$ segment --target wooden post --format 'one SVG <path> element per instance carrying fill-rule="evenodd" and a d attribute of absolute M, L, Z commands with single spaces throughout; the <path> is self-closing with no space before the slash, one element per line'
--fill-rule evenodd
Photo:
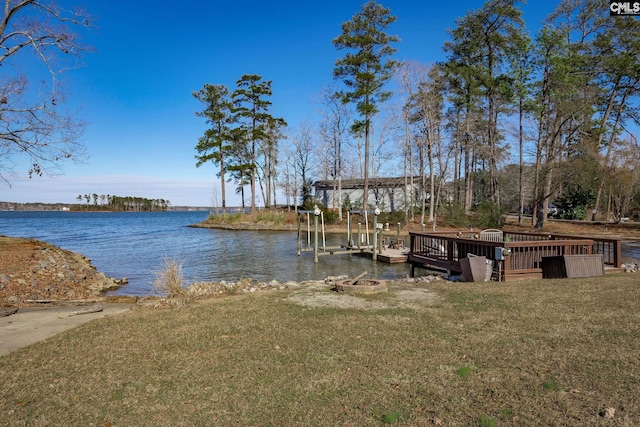
<path fill-rule="evenodd" d="M 358 241 L 357 245 L 358 249 L 361 249 L 361 234 L 362 224 L 360 221 L 358 224 L 357 230 L 358 228 L 358 238 L 357 236 Z"/>
<path fill-rule="evenodd" d="M 506 278 L 510 276 L 512 274 L 511 271 L 512 270 L 511 265 L 511 256 L 513 252 L 513 249 L 512 249 L 510 244 L 505 242 L 504 249 L 508 251 L 508 252 L 504 254 L 504 259 L 502 262 L 503 264 L 501 281 L 506 281 Z"/>
<path fill-rule="evenodd" d="M 454 261 L 454 241 L 450 239 L 447 239 L 446 244 L 447 242 L 447 260 L 450 262 Z M 457 257 L 460 258 L 460 252 Z"/>

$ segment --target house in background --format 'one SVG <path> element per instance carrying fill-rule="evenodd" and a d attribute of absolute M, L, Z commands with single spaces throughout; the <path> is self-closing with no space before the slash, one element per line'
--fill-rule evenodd
<path fill-rule="evenodd" d="M 420 186 L 420 177 L 414 177 L 412 186 L 410 178 L 400 177 L 390 178 L 369 178 L 368 203 L 370 209 L 376 206 L 384 212 L 401 211 L 419 203 L 418 198 Z M 337 181 L 333 180 L 316 181 L 313 185 L 315 198 L 328 208 L 334 207 L 334 199 L 336 208 L 339 208 L 339 200 L 344 204 L 347 197 L 353 208 L 360 208 L 363 199 L 364 179 L 343 179 L 341 197 L 339 198 Z"/>

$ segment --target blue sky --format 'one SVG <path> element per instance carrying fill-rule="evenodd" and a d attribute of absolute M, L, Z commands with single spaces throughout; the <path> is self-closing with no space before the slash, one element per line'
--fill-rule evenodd
<path fill-rule="evenodd" d="M 82 138 L 90 157 L 82 164 L 66 163 L 63 176 L 27 178 L 23 175 L 11 178 L 11 188 L 0 183 L 0 200 L 19 202 L 76 203 L 77 194 L 93 193 L 168 199 L 174 205 L 211 206 L 219 187 L 213 163 L 195 168 L 195 144 L 206 128 L 204 120 L 194 115 L 202 105 L 190 95 L 206 83 L 227 85 L 232 91 L 236 81 L 242 74 L 258 74 L 273 82 L 273 115 L 283 117 L 293 128 L 303 121 L 316 121 L 318 106 L 314 101 L 323 87 L 331 83 L 334 61 L 345 54 L 333 48 L 332 39 L 340 34 L 340 25 L 358 12 L 363 1 L 350 0 L 314 2 L 264 0 L 208 1 L 182 0 L 63 0 L 63 5 L 83 5 L 95 19 L 95 29 L 81 33 L 83 42 L 93 47 L 95 52 L 84 55 L 82 67 L 65 72 L 64 78 L 69 89 L 68 105 L 81 107 L 81 115 L 88 125 Z M 446 2 L 390 0 L 380 2 L 399 18 L 389 31 L 401 38 L 395 58 L 428 64 L 445 59 L 441 48 L 448 37 L 445 29 L 454 27 L 456 18 L 482 6 L 482 0 Z M 527 26 L 534 29 L 555 6 L 555 2 L 532 1 L 522 7 Z M 240 201 L 228 185 L 228 205 L 239 205 Z"/>

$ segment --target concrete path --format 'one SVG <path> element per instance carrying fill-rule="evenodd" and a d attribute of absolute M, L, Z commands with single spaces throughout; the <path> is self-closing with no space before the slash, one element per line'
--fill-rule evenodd
<path fill-rule="evenodd" d="M 121 303 L 98 303 L 103 310 L 98 312 L 74 315 L 71 313 L 86 309 L 88 305 L 58 305 L 47 307 L 22 308 L 16 313 L 10 316 L 0 317 L 0 356 L 7 354 L 15 350 L 29 345 L 90 321 L 96 319 L 130 310 L 133 304 Z M 97 304 L 89 304 L 92 306 Z"/>

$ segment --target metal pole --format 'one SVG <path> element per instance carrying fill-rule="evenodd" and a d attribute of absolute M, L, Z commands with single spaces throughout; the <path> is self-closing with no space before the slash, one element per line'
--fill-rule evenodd
<path fill-rule="evenodd" d="M 299 257 L 301 254 L 301 238 L 302 240 L 301 233 L 301 217 L 299 212 L 298 215 L 298 224 L 297 243 L 297 256 Z"/>
<path fill-rule="evenodd" d="M 314 262 L 318 264 L 318 218 L 320 214 L 320 210 L 317 205 L 315 206 L 314 207 Z"/>
<path fill-rule="evenodd" d="M 377 232 L 378 234 L 377 225 L 377 214 L 374 214 L 373 225 L 373 245 L 372 258 L 375 262 L 377 259 L 377 247 L 378 237 Z"/>
<path fill-rule="evenodd" d="M 353 246 L 352 239 L 352 230 L 351 215 L 350 211 L 347 211 L 347 247 L 351 247 Z"/>
<path fill-rule="evenodd" d="M 376 205 L 376 209 L 373 212 L 373 259 L 375 262 L 378 258 L 378 215 L 380 215 L 380 210 Z"/>
<path fill-rule="evenodd" d="M 323 248 L 323 252 L 326 252 L 326 241 L 325 232 L 324 215 L 322 211 L 320 215 L 321 221 L 322 237 L 322 241 L 323 245 L 322 248 Z"/>

